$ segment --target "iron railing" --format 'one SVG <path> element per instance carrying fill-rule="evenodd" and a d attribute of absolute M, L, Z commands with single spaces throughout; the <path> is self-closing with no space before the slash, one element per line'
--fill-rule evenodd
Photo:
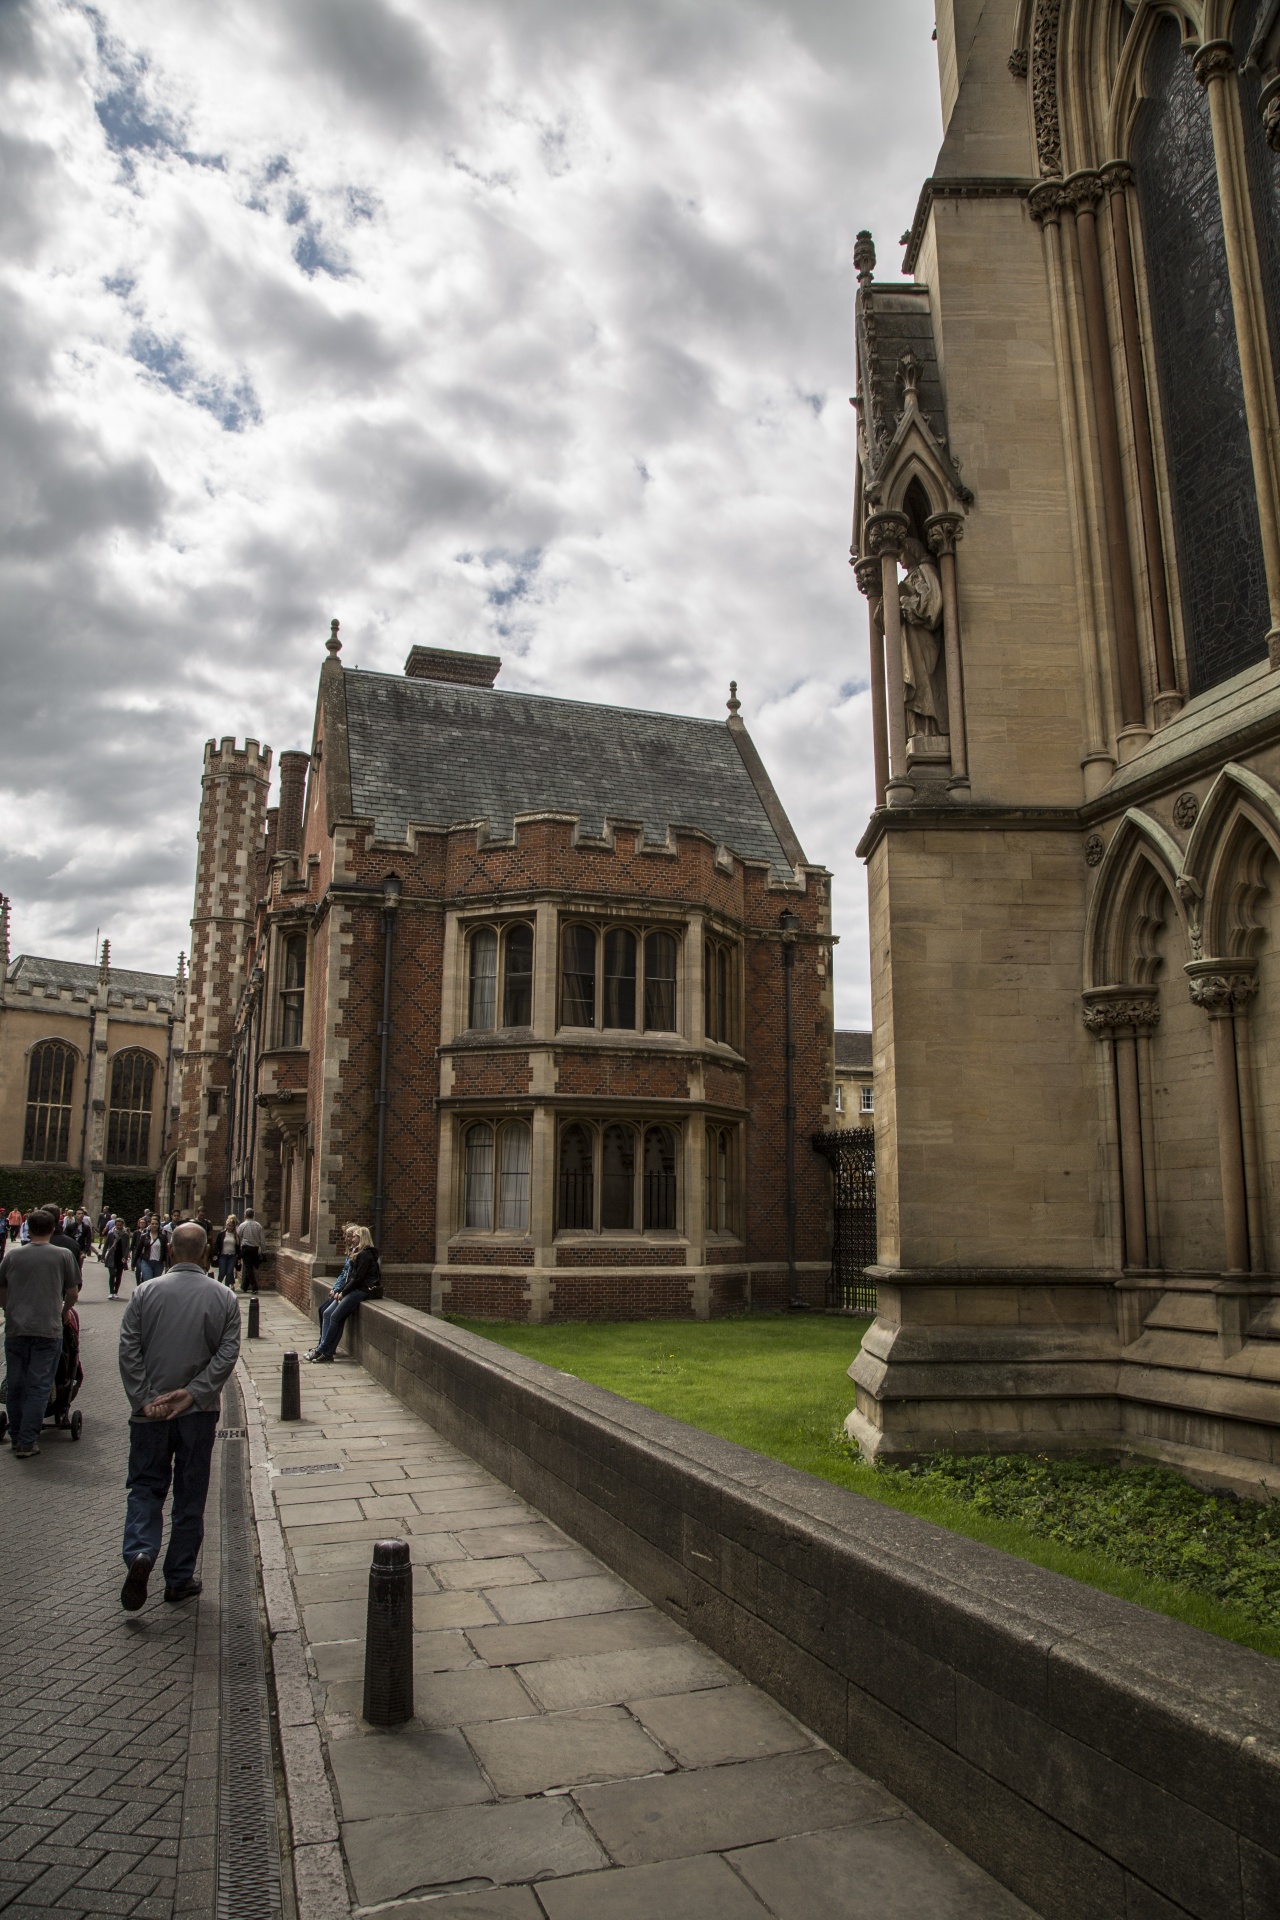
<path fill-rule="evenodd" d="M 866 1269 L 877 1261 L 875 1138 L 872 1128 L 850 1128 L 820 1132 L 812 1136 L 813 1148 L 829 1161 L 833 1178 L 833 1223 L 831 1271 L 826 1300 L 829 1309 L 874 1315 L 877 1310 L 877 1288 L 866 1278 Z"/>

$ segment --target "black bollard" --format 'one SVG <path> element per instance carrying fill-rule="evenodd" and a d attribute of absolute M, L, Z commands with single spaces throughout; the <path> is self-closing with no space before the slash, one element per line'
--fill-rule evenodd
<path fill-rule="evenodd" d="M 260 1337 L 259 1309 L 259 1300 L 256 1294 L 250 1298 L 248 1313 L 247 1338 L 256 1339 Z"/>
<path fill-rule="evenodd" d="M 299 1357 L 296 1352 L 287 1352 L 283 1355 L 281 1377 L 281 1402 L 280 1417 L 282 1421 L 301 1420 Z"/>
<path fill-rule="evenodd" d="M 387 1727 L 402 1724 L 413 1717 L 413 1628 L 412 1573 L 409 1542 L 399 1539 L 376 1542 L 370 1571 L 365 1654 L 363 1717 L 370 1725 Z"/>

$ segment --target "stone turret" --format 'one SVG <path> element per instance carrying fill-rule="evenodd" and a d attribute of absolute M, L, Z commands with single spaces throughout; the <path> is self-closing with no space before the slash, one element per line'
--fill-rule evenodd
<path fill-rule="evenodd" d="M 232 737 L 205 745 L 187 1003 L 187 1021 L 178 1140 L 176 1202 L 184 1208 L 217 1216 L 225 1212 L 226 1133 L 230 1101 L 228 1061 L 236 1006 L 243 983 L 245 954 L 255 908 L 256 858 L 263 836 L 272 752 L 252 738 L 239 748 Z"/>

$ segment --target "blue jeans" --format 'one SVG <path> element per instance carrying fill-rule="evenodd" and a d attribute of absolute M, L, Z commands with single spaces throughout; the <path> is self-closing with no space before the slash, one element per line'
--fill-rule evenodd
<path fill-rule="evenodd" d="M 173 1493 L 168 1546 L 163 1571 L 167 1586 L 180 1586 L 193 1579 L 204 1532 L 204 1511 L 219 1413 L 193 1410 L 170 1421 L 131 1419 L 127 1507 L 122 1553 L 127 1564 L 140 1553 L 158 1561 L 162 1539 L 164 1502 L 172 1481 Z"/>
<path fill-rule="evenodd" d="M 135 1282 L 139 1285 L 153 1278 L 159 1270 L 158 1263 L 154 1268 L 149 1260 L 140 1257 L 136 1263 Z"/>
<path fill-rule="evenodd" d="M 339 1343 L 344 1322 L 368 1297 L 366 1289 L 354 1289 L 334 1298 L 322 1309 L 320 1319 L 321 1335 L 317 1350 L 321 1355 L 330 1356 L 335 1352 Z"/>
<path fill-rule="evenodd" d="M 237 1255 L 233 1252 L 220 1254 L 218 1262 L 218 1272 L 217 1276 L 220 1282 L 234 1289 L 234 1278 Z"/>
<path fill-rule="evenodd" d="M 12 1443 L 15 1448 L 31 1446 L 37 1442 L 53 1386 L 62 1349 L 62 1339 L 13 1334 L 4 1340 L 7 1383 L 6 1402 Z"/>

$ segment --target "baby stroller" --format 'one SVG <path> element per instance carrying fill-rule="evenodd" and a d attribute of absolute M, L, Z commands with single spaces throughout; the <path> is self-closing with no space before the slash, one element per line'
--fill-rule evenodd
<path fill-rule="evenodd" d="M 78 1442 L 82 1433 L 83 1415 L 79 1410 L 71 1411 L 71 1404 L 79 1393 L 84 1376 L 80 1358 L 80 1332 L 78 1314 L 73 1308 L 62 1326 L 62 1348 L 53 1387 L 45 1416 L 45 1425 L 51 1421 L 55 1427 L 69 1431 L 72 1442 Z M 8 1434 L 7 1410 L 0 1404 L 0 1444 Z M 7 1380 L 0 1383 L 0 1401 L 4 1396 Z"/>

